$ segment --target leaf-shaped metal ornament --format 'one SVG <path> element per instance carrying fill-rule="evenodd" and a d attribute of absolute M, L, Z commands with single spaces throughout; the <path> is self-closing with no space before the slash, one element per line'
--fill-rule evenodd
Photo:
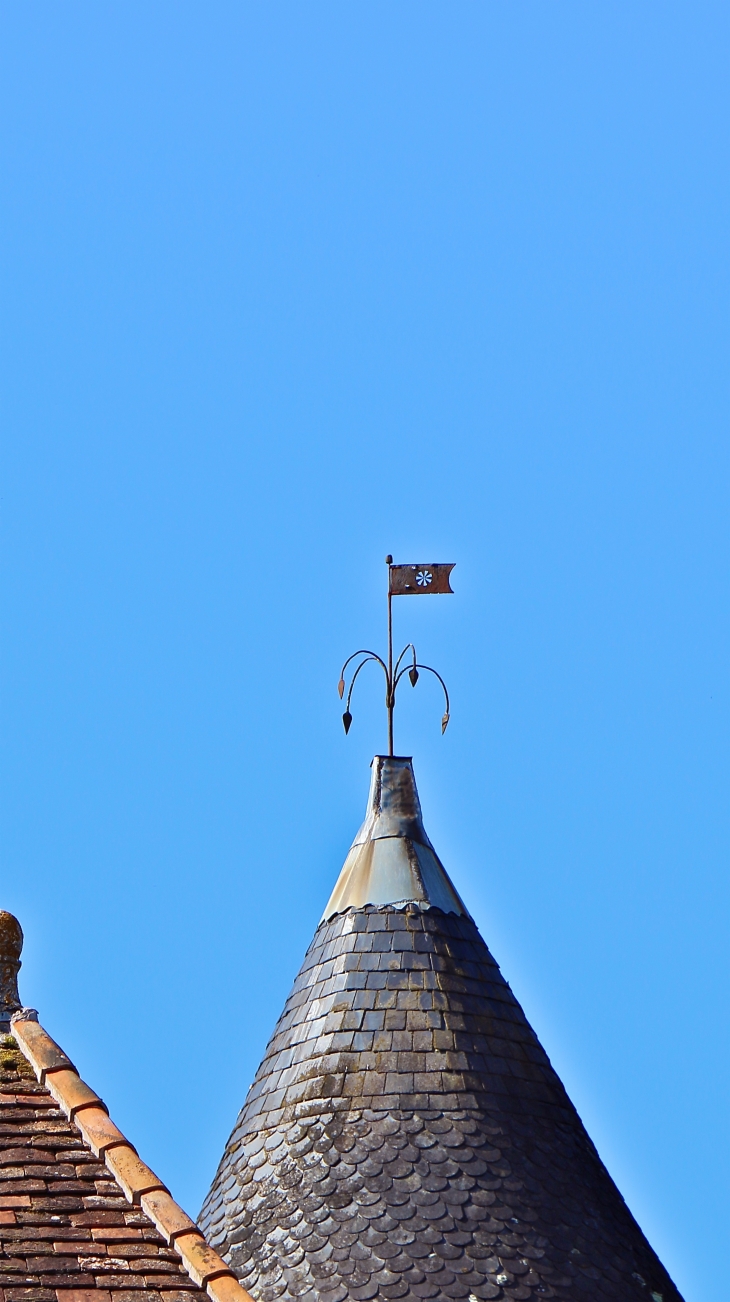
<path fill-rule="evenodd" d="M 412 686 L 415 687 L 419 677 L 418 669 L 414 666 L 409 671 L 409 678 Z"/>
<path fill-rule="evenodd" d="M 348 709 L 342 716 L 343 724 L 346 735 L 349 731 L 352 721 L 352 716 Z"/>
<path fill-rule="evenodd" d="M 443 716 L 441 721 L 442 731 L 442 735 L 444 734 L 448 725 L 450 718 L 449 712 L 445 712 Z"/>
<path fill-rule="evenodd" d="M 345 686 L 345 681 L 343 677 L 341 677 L 338 683 L 338 691 L 340 699 L 342 699 L 344 694 Z"/>

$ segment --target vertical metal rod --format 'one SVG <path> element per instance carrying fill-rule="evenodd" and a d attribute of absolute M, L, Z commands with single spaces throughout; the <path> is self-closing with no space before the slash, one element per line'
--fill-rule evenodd
<path fill-rule="evenodd" d="M 388 669 L 387 696 L 388 732 L 389 757 L 394 756 L 393 723 L 394 702 L 393 695 L 393 655 L 392 632 L 392 600 L 390 576 L 390 567 L 392 563 L 392 556 L 388 555 L 385 560 L 388 565 Z"/>

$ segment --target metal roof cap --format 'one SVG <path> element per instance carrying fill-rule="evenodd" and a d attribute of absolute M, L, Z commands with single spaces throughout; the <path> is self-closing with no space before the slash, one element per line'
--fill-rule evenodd
<path fill-rule="evenodd" d="M 375 756 L 372 762 L 372 775 L 366 817 L 353 842 L 323 916 L 323 920 L 351 908 L 361 908 L 368 904 L 378 906 L 413 903 L 423 907 L 436 906 L 444 911 L 468 916 L 467 911 L 434 850 L 423 827 L 421 808 L 410 757 Z"/>

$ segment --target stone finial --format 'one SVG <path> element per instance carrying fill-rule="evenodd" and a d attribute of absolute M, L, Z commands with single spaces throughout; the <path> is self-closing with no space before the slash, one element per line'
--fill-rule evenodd
<path fill-rule="evenodd" d="M 23 943 L 23 932 L 18 920 L 9 912 L 0 909 L 0 1029 L 8 1029 L 10 1016 L 21 1007 L 18 991 L 17 976 L 21 963 L 20 957 Z"/>

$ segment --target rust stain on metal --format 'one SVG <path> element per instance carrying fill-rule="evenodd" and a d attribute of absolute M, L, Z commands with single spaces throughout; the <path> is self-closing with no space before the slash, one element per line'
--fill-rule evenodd
<path fill-rule="evenodd" d="M 391 595 L 415 595 L 454 594 L 450 584 L 450 576 L 455 564 L 440 564 L 401 565 L 389 564 L 389 590 Z"/>

